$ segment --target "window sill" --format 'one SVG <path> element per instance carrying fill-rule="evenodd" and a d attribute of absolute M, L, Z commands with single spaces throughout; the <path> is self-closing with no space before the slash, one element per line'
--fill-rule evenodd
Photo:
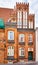
<path fill-rule="evenodd" d="M 24 59 L 26 57 L 24 56 L 19 56 L 19 59 Z"/>
<path fill-rule="evenodd" d="M 25 45 L 25 42 L 19 42 L 20 45 Z"/>
<path fill-rule="evenodd" d="M 14 56 L 7 56 L 7 60 L 14 60 Z"/>
<path fill-rule="evenodd" d="M 33 45 L 33 42 L 29 42 L 28 45 Z"/>
<path fill-rule="evenodd" d="M 8 40 L 8 43 L 15 43 L 14 40 Z"/>

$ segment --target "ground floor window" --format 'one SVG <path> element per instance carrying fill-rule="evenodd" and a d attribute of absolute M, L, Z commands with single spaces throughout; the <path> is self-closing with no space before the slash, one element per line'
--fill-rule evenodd
<path fill-rule="evenodd" d="M 8 56 L 14 56 L 14 47 L 10 46 L 8 46 L 8 51 L 7 52 Z"/>
<path fill-rule="evenodd" d="M 28 60 L 33 60 L 33 52 L 29 51 L 31 52 L 28 52 Z"/>
<path fill-rule="evenodd" d="M 24 48 L 19 48 L 19 56 L 24 56 Z"/>

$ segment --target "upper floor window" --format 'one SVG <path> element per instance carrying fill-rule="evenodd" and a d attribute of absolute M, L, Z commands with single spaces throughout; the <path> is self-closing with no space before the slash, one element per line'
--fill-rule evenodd
<path fill-rule="evenodd" d="M 23 12 L 19 11 L 17 13 L 17 28 L 22 28 L 22 13 Z"/>
<path fill-rule="evenodd" d="M 29 21 L 29 28 L 31 28 L 32 30 L 33 26 L 33 21 Z"/>
<path fill-rule="evenodd" d="M 14 56 L 14 47 L 10 46 L 8 46 L 7 53 L 8 56 Z"/>
<path fill-rule="evenodd" d="M 14 31 L 8 31 L 8 40 L 14 40 Z"/>
<path fill-rule="evenodd" d="M 27 28 L 27 12 L 25 11 L 23 11 L 23 28 Z"/>
<path fill-rule="evenodd" d="M 29 34 L 29 42 L 32 42 L 33 40 L 32 34 Z"/>
<path fill-rule="evenodd" d="M 24 42 L 24 34 L 19 34 L 19 42 Z"/>
<path fill-rule="evenodd" d="M 19 56 L 24 56 L 24 48 L 19 48 Z"/>
<path fill-rule="evenodd" d="M 22 12 L 20 11 L 17 12 L 17 16 L 18 20 L 20 18 L 22 18 Z"/>

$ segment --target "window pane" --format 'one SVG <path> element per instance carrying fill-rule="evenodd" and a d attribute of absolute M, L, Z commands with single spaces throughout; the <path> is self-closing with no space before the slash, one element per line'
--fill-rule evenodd
<path fill-rule="evenodd" d="M 14 40 L 14 32 L 12 31 L 8 31 L 8 40 Z"/>
<path fill-rule="evenodd" d="M 15 47 L 11 48 L 11 56 L 14 56 L 14 48 Z"/>
<path fill-rule="evenodd" d="M 23 12 L 19 11 L 16 13 L 18 14 L 17 17 L 17 28 L 22 28 L 22 13 Z"/>
<path fill-rule="evenodd" d="M 24 42 L 24 34 L 19 34 L 19 42 Z"/>
<path fill-rule="evenodd" d="M 24 56 L 24 48 L 19 48 L 19 56 Z"/>
<path fill-rule="evenodd" d="M 12 46 L 9 46 L 8 49 L 8 56 L 14 56 L 14 46 L 12 49 Z"/>
<path fill-rule="evenodd" d="M 29 28 L 33 28 L 33 21 L 29 21 Z"/>
<path fill-rule="evenodd" d="M 34 41 L 32 39 L 32 34 L 29 34 L 29 42 L 30 42 Z"/>
<path fill-rule="evenodd" d="M 23 14 L 23 28 L 27 28 L 27 12 L 24 11 Z"/>
<path fill-rule="evenodd" d="M 33 28 L 33 22 L 31 22 L 31 28 Z"/>
<path fill-rule="evenodd" d="M 11 56 L 11 52 L 10 54 L 11 50 L 11 46 L 9 46 L 8 49 L 8 56 Z"/>
<path fill-rule="evenodd" d="M 22 12 L 20 10 L 20 20 L 22 17 Z"/>
<path fill-rule="evenodd" d="M 29 20 L 29 28 L 31 28 L 31 24 Z"/>

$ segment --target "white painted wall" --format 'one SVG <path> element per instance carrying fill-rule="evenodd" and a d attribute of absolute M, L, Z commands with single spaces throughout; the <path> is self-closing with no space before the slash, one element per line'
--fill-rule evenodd
<path fill-rule="evenodd" d="M 36 61 L 38 61 L 38 28 L 36 28 Z"/>

